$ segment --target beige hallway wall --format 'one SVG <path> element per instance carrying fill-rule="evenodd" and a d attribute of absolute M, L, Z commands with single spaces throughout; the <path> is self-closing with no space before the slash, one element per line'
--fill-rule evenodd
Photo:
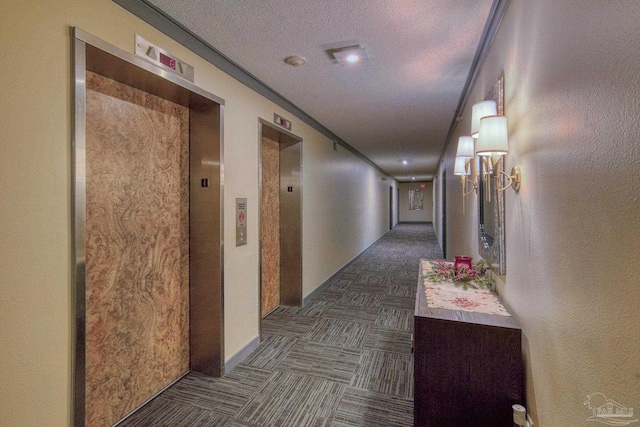
<path fill-rule="evenodd" d="M 303 296 L 308 295 L 355 256 L 361 252 L 385 233 L 389 228 L 389 186 L 397 185 L 394 180 L 382 181 L 381 173 L 359 160 L 354 154 L 339 146 L 335 152 L 330 144 L 312 144 L 305 138 L 303 144 L 303 159 L 302 172 L 304 184 L 303 197 Z"/>
<path fill-rule="evenodd" d="M 527 406 L 533 412 L 537 427 L 584 426 L 592 412 L 584 403 L 590 393 L 599 392 L 627 407 L 640 408 L 640 285 L 640 270 L 636 266 L 640 252 L 640 181 L 636 172 L 640 169 L 639 119 L 640 115 L 640 45 L 639 41 L 640 1 L 529 0 L 513 0 L 509 7 L 451 141 L 470 133 L 471 105 L 482 100 L 500 74 L 505 74 L 506 115 L 509 121 L 510 154 L 506 158 L 507 171 L 519 164 L 524 176 L 520 192 L 506 191 L 506 246 L 507 274 L 498 290 L 523 327 L 527 385 Z M 452 175 L 455 143 L 448 146 L 443 167 L 447 169 L 448 255 L 477 253 L 475 198 L 471 196 L 466 217 L 462 212 L 459 178 Z"/>
<path fill-rule="evenodd" d="M 308 295 L 343 265 L 380 237 L 388 228 L 388 188 L 392 180 L 384 182 L 380 173 L 343 148 L 333 151 L 331 141 L 281 108 L 241 84 L 109 0 L 26 0 L 3 5 L 3 22 L 0 31 L 3 56 L 11 58 L 11 66 L 2 68 L 0 115 L 3 127 L 0 148 L 0 315 L 0 378 L 0 424 L 12 427 L 67 426 L 71 419 L 72 350 L 71 223 L 71 177 L 72 97 L 70 26 L 76 26 L 128 52 L 133 52 L 135 33 L 161 46 L 195 67 L 195 84 L 227 101 L 224 112 L 224 234 L 227 238 L 224 252 L 225 294 L 225 360 L 229 359 L 259 335 L 258 162 L 259 145 L 258 118 L 271 119 L 274 112 L 292 121 L 294 133 L 304 139 L 303 161 L 303 271 L 304 295 Z M 248 245 L 237 247 L 231 242 L 235 232 L 235 198 L 247 197 Z"/>

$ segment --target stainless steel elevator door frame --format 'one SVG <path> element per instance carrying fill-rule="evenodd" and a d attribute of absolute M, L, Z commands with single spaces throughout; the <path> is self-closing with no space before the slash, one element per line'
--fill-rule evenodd
<path fill-rule="evenodd" d="M 86 332 L 86 157 L 86 72 L 91 71 L 189 108 L 190 148 L 189 208 L 190 286 L 190 369 L 216 376 L 222 375 L 224 364 L 223 295 L 223 125 L 224 100 L 129 53 L 115 47 L 77 28 L 72 28 L 74 54 L 73 61 L 73 119 L 74 123 L 72 145 L 72 275 L 74 315 L 73 330 L 73 426 L 85 426 Z M 201 178 L 208 178 L 210 185 L 206 188 L 201 188 Z"/>
<path fill-rule="evenodd" d="M 259 146 L 262 147 L 262 137 L 268 134 L 279 143 L 280 165 L 280 216 L 279 220 L 280 230 L 280 304 L 295 306 L 302 306 L 302 161 L 302 138 L 263 119 L 259 119 Z M 262 223 L 262 149 L 260 149 L 259 171 L 260 189 L 259 194 L 260 230 L 266 225 Z M 262 317 L 262 241 L 260 247 L 260 317 Z"/>

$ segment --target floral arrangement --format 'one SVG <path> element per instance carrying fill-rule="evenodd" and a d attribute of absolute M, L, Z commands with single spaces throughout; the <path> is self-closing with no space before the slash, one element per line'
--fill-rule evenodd
<path fill-rule="evenodd" d="M 461 267 L 456 271 L 454 265 L 443 260 L 431 261 L 431 269 L 423 275 L 423 278 L 432 282 L 449 281 L 453 282 L 455 286 L 462 286 L 465 290 L 469 288 L 477 289 L 482 288 L 493 288 L 495 282 L 487 275 L 490 265 L 486 260 L 481 260 L 473 264 L 472 268 Z"/>

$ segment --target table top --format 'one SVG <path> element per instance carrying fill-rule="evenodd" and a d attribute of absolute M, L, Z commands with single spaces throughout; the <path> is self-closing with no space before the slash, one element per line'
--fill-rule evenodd
<path fill-rule="evenodd" d="M 499 314 L 480 313 L 472 311 L 458 310 L 447 308 L 437 308 L 429 307 L 425 291 L 425 281 L 427 285 L 433 285 L 433 283 L 429 282 L 422 278 L 422 264 L 421 264 L 416 295 L 415 316 L 433 319 L 468 323 L 507 328 L 520 329 L 520 327 L 515 319 L 509 315 L 503 315 L 508 313 L 504 307 L 499 301 L 498 295 L 492 294 L 498 299 L 498 303 L 505 313 Z M 447 286 L 456 287 L 452 284 L 444 284 L 444 286 L 440 286 L 441 289 Z"/>

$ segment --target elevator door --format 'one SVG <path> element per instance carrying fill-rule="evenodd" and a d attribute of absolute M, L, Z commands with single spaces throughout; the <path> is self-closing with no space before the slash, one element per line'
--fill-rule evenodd
<path fill-rule="evenodd" d="M 73 425 L 97 427 L 114 425 L 190 370 L 218 377 L 224 369 L 222 275 L 222 134 L 223 100 L 177 77 L 173 77 L 142 60 L 74 27 L 74 93 L 73 180 L 74 244 L 72 248 L 74 291 L 74 386 Z"/>
<path fill-rule="evenodd" d="M 184 373 L 189 369 L 189 109 L 94 73 L 88 72 L 87 77 L 87 131 L 86 135 L 87 179 L 86 309 L 87 323 L 86 362 L 86 426 L 112 425 Z"/>
<path fill-rule="evenodd" d="M 261 311 L 263 318 L 280 305 L 280 194 L 280 168 L 279 143 L 263 135 L 262 142 L 262 175 L 261 220 L 261 287 L 262 303 Z"/>
<path fill-rule="evenodd" d="M 281 132 L 267 123 L 261 121 L 261 204 L 260 211 L 261 227 L 260 231 L 261 261 L 261 314 L 263 318 L 280 305 L 300 306 L 302 302 L 301 192 L 301 140 L 293 135 Z"/>

